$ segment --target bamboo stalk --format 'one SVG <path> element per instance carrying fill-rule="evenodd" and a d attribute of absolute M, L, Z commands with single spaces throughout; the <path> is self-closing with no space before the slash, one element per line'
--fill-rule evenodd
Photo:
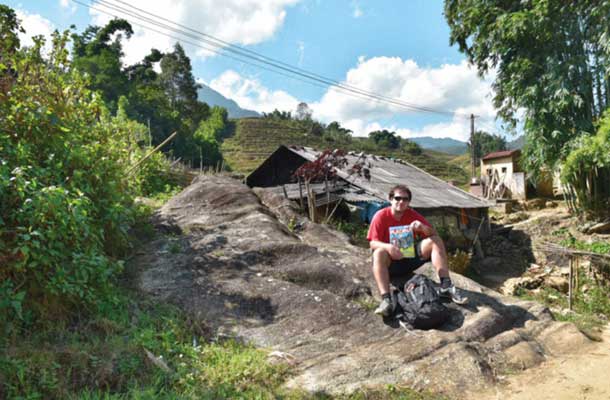
<path fill-rule="evenodd" d="M 569 260 L 570 266 L 570 274 L 568 278 L 568 308 L 571 312 L 572 310 L 572 289 L 573 291 L 572 282 L 574 273 L 573 268 L 574 270 L 574 265 L 572 257 L 570 257 L 570 262 Z"/>
<path fill-rule="evenodd" d="M 126 172 L 126 175 L 128 175 L 147 159 L 154 153 L 164 146 L 167 143 L 171 140 L 177 135 L 178 131 L 175 131 L 167 138 L 160 144 L 148 153 L 140 160 L 134 165 Z"/>
<path fill-rule="evenodd" d="M 343 199 L 342 197 L 341 197 L 333 209 L 331 213 L 326 219 L 324 223 L 327 224 L 329 224 L 328 223 L 334 214 L 336 210 L 340 204 Z"/>
<path fill-rule="evenodd" d="M 577 257 L 575 257 L 575 279 L 574 290 L 576 296 L 578 294 L 579 284 L 579 273 L 580 259 L 577 255 Z"/>

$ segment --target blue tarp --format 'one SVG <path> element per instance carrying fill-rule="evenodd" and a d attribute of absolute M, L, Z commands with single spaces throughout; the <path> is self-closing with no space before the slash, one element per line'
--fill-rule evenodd
<path fill-rule="evenodd" d="M 366 223 L 370 223 L 373 217 L 377 211 L 381 209 L 390 205 L 390 202 L 357 202 L 353 203 L 360 209 L 360 220 Z"/>

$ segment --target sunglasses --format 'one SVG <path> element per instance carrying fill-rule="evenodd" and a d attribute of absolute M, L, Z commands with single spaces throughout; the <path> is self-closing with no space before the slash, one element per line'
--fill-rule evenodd
<path fill-rule="evenodd" d="M 403 197 L 399 196 L 395 196 L 392 198 L 398 202 L 403 201 L 410 201 L 410 197 Z"/>

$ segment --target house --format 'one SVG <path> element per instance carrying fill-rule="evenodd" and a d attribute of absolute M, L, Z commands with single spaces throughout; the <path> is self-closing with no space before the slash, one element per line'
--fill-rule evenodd
<path fill-rule="evenodd" d="M 405 184 L 411 189 L 413 196 L 411 206 L 423 215 L 439 230 L 444 229 L 450 234 L 467 232 L 468 236 L 477 231 L 484 235 L 489 227 L 487 222 L 489 203 L 430 174 L 413 165 L 403 161 L 380 156 L 350 153 L 346 155 L 347 165 L 337 170 L 337 181 L 333 183 L 315 183 L 312 187 L 318 207 L 341 200 L 359 208 L 363 220 L 368 221 L 378 209 L 388 204 L 388 193 L 391 187 L 398 184 Z M 270 187 L 290 199 L 301 200 L 306 194 L 293 176 L 294 172 L 303 164 L 316 160 L 322 153 L 312 148 L 282 145 L 246 178 L 246 184 L 251 187 Z M 351 172 L 351 167 L 359 163 L 368 170 L 369 178 Z"/>
<path fill-rule="evenodd" d="M 521 151 L 517 150 L 510 150 L 494 152 L 485 155 L 481 160 L 481 183 L 483 187 L 483 196 L 487 198 L 502 199 L 500 198 L 521 199 L 526 199 L 526 185 L 525 174 L 520 167 L 519 162 Z"/>

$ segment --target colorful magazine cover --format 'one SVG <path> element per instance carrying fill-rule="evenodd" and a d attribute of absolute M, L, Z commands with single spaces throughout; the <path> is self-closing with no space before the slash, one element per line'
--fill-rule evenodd
<path fill-rule="evenodd" d="M 397 226 L 389 228 L 390 238 L 390 243 L 398 247 L 403 255 L 403 258 L 414 258 L 415 256 L 414 236 L 410 226 L 406 225 L 404 226 Z"/>

